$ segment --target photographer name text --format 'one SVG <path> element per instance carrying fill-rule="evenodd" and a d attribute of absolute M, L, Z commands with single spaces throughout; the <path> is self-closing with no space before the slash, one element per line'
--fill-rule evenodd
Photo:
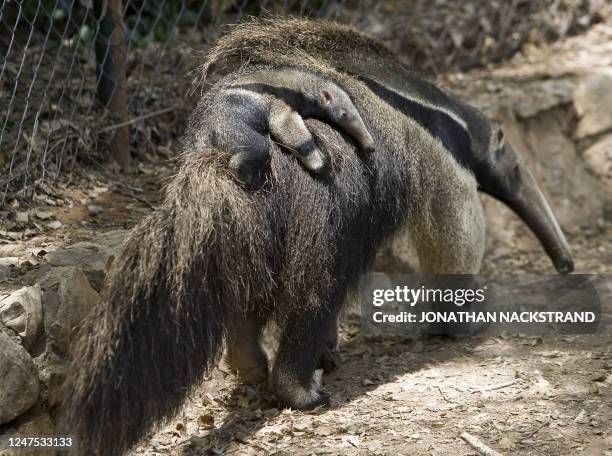
<path fill-rule="evenodd" d="M 498 312 L 484 311 L 453 311 L 437 312 L 431 311 L 420 313 L 403 312 L 391 313 L 386 313 L 381 311 L 373 312 L 372 319 L 375 323 L 591 323 L 596 320 L 596 316 L 594 312 L 566 312 L 550 311 L 520 312 L 513 311 L 509 312 L 497 311 Z"/>

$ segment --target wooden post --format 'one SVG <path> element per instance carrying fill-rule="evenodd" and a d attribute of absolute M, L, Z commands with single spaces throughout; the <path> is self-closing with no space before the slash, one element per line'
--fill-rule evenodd
<path fill-rule="evenodd" d="M 126 49 L 125 36 L 122 21 L 122 0 L 94 0 L 94 13 L 99 24 L 99 29 L 96 39 L 96 56 L 98 81 L 97 95 L 98 99 L 108 110 L 115 125 L 125 124 L 113 130 L 113 135 L 110 146 L 110 155 L 120 166 L 122 170 L 128 172 L 132 170 L 132 162 L 129 147 L 129 135 L 127 101 L 126 68 Z"/>

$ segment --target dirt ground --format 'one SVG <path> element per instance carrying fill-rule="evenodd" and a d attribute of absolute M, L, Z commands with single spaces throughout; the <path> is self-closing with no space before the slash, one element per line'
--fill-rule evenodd
<path fill-rule="evenodd" d="M 342 364 L 339 370 L 323 378 L 324 389 L 332 394 L 332 407 L 308 413 L 277 409 L 266 394 L 235 383 L 233 377 L 221 368 L 191 398 L 179 415 L 137 449 L 134 454 L 155 455 L 207 454 L 300 455 L 322 454 L 379 455 L 477 455 L 458 435 L 466 431 L 504 454 L 539 455 L 612 455 L 612 333 L 584 336 L 542 337 L 513 335 L 487 338 L 475 337 L 457 341 L 426 337 L 416 340 L 401 338 L 372 339 L 360 334 L 358 320 L 350 317 L 342 326 Z M 578 270 L 611 274 L 612 226 L 597 236 L 576 236 L 570 240 L 578 252 Z M 488 273 L 504 272 L 551 271 L 541 251 L 520 253 L 520 262 L 486 259 L 484 269 Z"/>
<path fill-rule="evenodd" d="M 414 339 L 397 337 L 372 338 L 360 333 L 359 320 L 350 314 L 342 325 L 341 368 L 323 379 L 324 389 L 332 394 L 331 407 L 307 413 L 277 409 L 266 391 L 239 384 L 223 365 L 191 395 L 183 410 L 165 426 L 147 438 L 132 453 L 138 455 L 254 454 L 305 455 L 315 454 L 394 455 L 471 455 L 478 454 L 459 437 L 465 431 L 504 454 L 539 455 L 612 455 L 612 333 L 585 336 L 533 337 L 514 335 L 486 338 L 476 337 L 454 341 L 433 337 Z M 159 202 L 159 184 L 170 175 L 170 166 L 148 170 L 145 166 L 136 177 L 109 182 L 108 175 L 89 174 L 74 190 L 64 192 L 62 205 L 49 194 L 44 209 L 63 225 L 55 231 L 42 227 L 45 234 L 4 242 L 0 249 L 4 255 L 21 255 L 21 273 L 36 267 L 36 255 L 77 241 L 90 239 L 107 230 L 131 227 Z M 608 225 L 569 236 L 576 256 L 578 272 L 612 274 L 612 226 Z M 488 251 L 483 267 L 483 273 L 553 272 L 546 255 L 539 248 L 494 258 Z M 18 277 L 2 283 L 3 290 L 21 285 Z M 92 216 L 85 206 L 94 204 L 103 208 L 101 213 Z M 26 251 L 31 254 L 31 262 L 23 260 Z"/>

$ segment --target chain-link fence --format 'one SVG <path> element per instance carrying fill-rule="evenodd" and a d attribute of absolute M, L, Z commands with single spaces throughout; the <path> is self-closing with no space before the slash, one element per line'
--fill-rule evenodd
<path fill-rule="evenodd" d="M 175 125 L 176 111 L 185 111 L 185 94 L 196 52 L 205 47 L 221 24 L 239 21 L 243 15 L 278 14 L 290 13 L 351 21 L 363 14 L 364 8 L 376 8 L 376 2 L 361 1 L 347 7 L 346 1 L 315 0 L 307 1 L 259 2 L 223 0 L 200 1 L 188 0 L 3 0 L 0 9 L 0 108 L 3 112 L 0 121 L 0 206 L 10 194 L 26 197 L 47 179 L 58 176 L 75 162 L 75 158 L 98 159 L 108 152 L 125 168 L 130 167 L 130 156 L 152 147 L 164 154 L 164 139 L 180 133 L 181 126 Z"/>
<path fill-rule="evenodd" d="M 0 207 L 13 198 L 29 198 L 49 181 L 67 173 L 78 158 L 83 161 L 99 161 L 110 155 L 124 168 L 130 168 L 133 158 L 149 152 L 171 157 L 170 140 L 180 135 L 193 100 L 185 99 L 191 78 L 189 72 L 197 63 L 198 50 L 205 49 L 221 25 L 236 22 L 246 15 L 279 14 L 304 15 L 350 22 L 380 36 L 405 55 L 421 69 L 440 71 L 450 68 L 464 68 L 511 55 L 525 43 L 550 39 L 583 29 L 601 17 L 601 0 L 517 0 L 484 2 L 477 0 L 458 2 L 451 0 L 256 0 L 0 0 L 0 182 Z"/>

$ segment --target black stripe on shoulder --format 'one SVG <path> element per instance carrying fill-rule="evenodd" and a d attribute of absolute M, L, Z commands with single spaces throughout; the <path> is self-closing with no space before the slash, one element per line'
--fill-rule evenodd
<path fill-rule="evenodd" d="M 270 95 L 285 102 L 296 110 L 301 110 L 304 106 L 299 106 L 304 103 L 304 96 L 301 92 L 285 87 L 279 87 L 264 83 L 244 83 L 242 84 L 237 84 L 232 87 Z"/>
<path fill-rule="evenodd" d="M 474 162 L 470 136 L 463 126 L 446 113 L 433 107 L 426 106 L 404 97 L 400 94 L 367 77 L 361 77 L 360 80 L 364 83 L 380 98 L 391 106 L 417 122 L 433 136 L 438 139 L 460 165 L 467 169 L 473 170 Z"/>

